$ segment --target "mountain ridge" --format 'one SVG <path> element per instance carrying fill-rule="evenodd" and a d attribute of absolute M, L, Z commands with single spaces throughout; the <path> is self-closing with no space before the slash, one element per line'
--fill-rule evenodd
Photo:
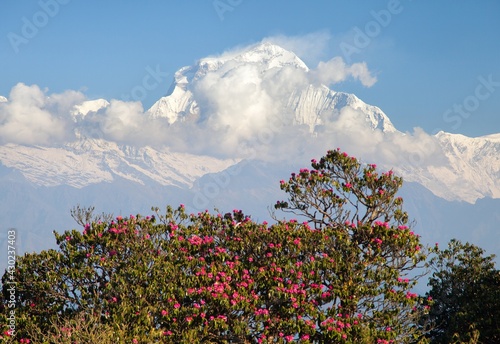
<path fill-rule="evenodd" d="M 170 185 L 189 188 L 196 179 L 207 173 L 219 172 L 234 164 L 235 160 L 222 160 L 205 156 L 200 156 L 184 153 L 174 153 L 166 149 L 156 149 L 148 146 L 139 148 L 131 146 L 118 144 L 100 139 L 86 138 L 57 147 L 25 146 L 11 144 L 0 146 L 0 160 L 4 166 L 20 170 L 27 180 L 36 185 L 47 186 L 67 185 L 78 188 L 103 182 L 113 182 L 115 175 L 144 185 L 150 181 L 166 186 Z"/>

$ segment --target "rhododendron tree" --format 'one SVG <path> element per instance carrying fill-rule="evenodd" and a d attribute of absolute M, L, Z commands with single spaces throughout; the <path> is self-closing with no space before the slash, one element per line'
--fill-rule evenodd
<path fill-rule="evenodd" d="M 416 316 L 426 308 L 416 307 L 420 299 L 410 289 L 416 285 L 418 274 L 414 273 L 426 257 L 419 238 L 409 227 L 407 213 L 402 209 L 403 201 L 396 193 L 402 184 L 402 178 L 395 176 L 392 171 L 382 173 L 378 172 L 375 164 L 363 165 L 355 158 L 338 149 L 329 151 L 319 161 L 312 160 L 311 169 L 302 169 L 297 173 L 293 173 L 288 181 L 281 181 L 281 188 L 289 194 L 289 200 L 276 202 L 275 208 L 297 215 L 315 229 L 323 233 L 326 246 L 321 252 L 333 256 L 337 255 L 336 263 L 319 273 L 323 276 L 323 284 L 329 288 L 332 295 L 333 308 L 337 307 L 339 313 L 349 317 L 359 316 L 374 338 L 381 338 L 399 343 L 413 341 L 421 335 L 415 325 Z"/>
<path fill-rule="evenodd" d="M 272 224 L 256 222 L 239 210 L 226 213 L 209 213 L 187 214 L 183 206 L 167 208 L 165 214 L 156 209 L 153 216 L 140 215 L 99 220 L 84 215 L 83 229 L 54 233 L 59 249 L 27 254 L 18 258 L 16 265 L 16 332 L 8 339 L 18 342 L 90 342 L 101 332 L 100 342 L 152 343 L 289 343 L 400 343 L 417 341 L 421 336 L 414 320 L 419 317 L 418 296 L 411 291 L 415 283 L 414 270 L 425 258 L 419 239 L 407 225 L 408 216 L 402 209 L 402 200 L 395 195 L 402 181 L 390 172 L 379 174 L 374 165 L 362 166 L 357 160 L 338 151 L 331 151 L 318 162 L 313 161 L 311 170 L 304 169 L 281 183 L 282 189 L 289 193 L 289 200 L 277 202 L 276 208 L 296 213 L 296 219 L 281 219 Z M 8 293 L 4 275 L 3 304 L 7 305 Z"/>

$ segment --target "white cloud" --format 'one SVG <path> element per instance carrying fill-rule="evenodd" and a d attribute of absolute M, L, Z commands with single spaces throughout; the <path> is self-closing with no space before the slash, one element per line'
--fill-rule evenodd
<path fill-rule="evenodd" d="M 134 142 L 144 129 L 144 117 L 142 105 L 140 102 L 126 102 L 118 100 L 111 100 L 110 105 L 103 111 L 98 113 L 97 117 L 102 131 L 106 138 L 115 141 L 125 141 Z"/>
<path fill-rule="evenodd" d="M 303 163 L 314 157 L 318 158 L 324 155 L 328 149 L 334 149 L 338 147 L 363 161 L 370 163 L 376 163 L 388 169 L 395 167 L 407 168 L 416 167 L 423 168 L 430 165 L 440 165 L 446 160 L 436 139 L 419 128 L 407 133 L 395 132 L 383 132 L 378 129 L 372 129 L 367 123 L 365 113 L 349 107 L 345 107 L 333 116 L 331 121 L 325 122 L 317 132 L 313 135 L 309 132 L 309 128 L 280 123 L 274 127 L 270 126 L 260 140 L 256 138 L 246 151 L 252 157 L 267 161 L 283 161 L 287 163 Z"/>
<path fill-rule="evenodd" d="M 345 63 L 342 57 L 338 56 L 324 62 L 323 59 L 327 57 L 332 52 L 332 46 L 338 46 L 339 37 L 333 36 L 327 31 L 318 31 L 305 35 L 293 36 L 277 35 L 268 37 L 262 40 L 262 42 L 270 42 L 278 45 L 290 51 L 292 51 L 310 67 L 317 66 L 311 73 L 316 81 L 326 85 L 330 85 L 344 81 L 350 77 L 358 80 L 365 86 L 370 87 L 374 85 L 377 80 L 370 72 L 365 62 L 360 62 L 349 65 Z"/>
<path fill-rule="evenodd" d="M 367 162 L 375 162 L 390 168 L 395 166 L 406 167 L 417 165 L 421 167 L 428 165 L 438 165 L 444 162 L 445 158 L 435 137 L 428 134 L 419 128 L 415 128 L 413 132 L 383 132 L 378 129 L 372 129 L 366 123 L 365 114 L 358 110 L 346 106 L 340 112 L 337 118 L 326 124 L 322 133 L 313 139 L 316 156 L 322 155 L 326 149 L 338 147 Z"/>
<path fill-rule="evenodd" d="M 335 57 L 326 62 L 320 62 L 315 70 L 311 71 L 312 79 L 317 81 L 322 84 L 329 85 L 335 84 L 344 81 L 348 78 L 351 77 L 360 81 L 364 86 L 369 87 L 373 86 L 377 80 L 370 72 L 365 62 L 359 63 L 355 63 L 351 65 L 347 65 L 341 57 Z"/>
<path fill-rule="evenodd" d="M 13 87 L 10 93 L 8 102 L 0 103 L 0 143 L 7 143 L 36 144 L 50 144 L 70 139 L 71 132 L 70 128 L 71 124 L 66 114 L 69 108 L 84 99 L 83 95 L 74 91 L 67 92 L 63 94 L 55 94 L 48 96 L 36 85 L 29 86 L 20 83 Z"/>

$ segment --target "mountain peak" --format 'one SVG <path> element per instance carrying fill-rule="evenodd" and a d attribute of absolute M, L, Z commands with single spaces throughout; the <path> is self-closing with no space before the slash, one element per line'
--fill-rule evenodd
<path fill-rule="evenodd" d="M 229 61 L 233 61 L 239 63 L 246 63 L 257 64 L 261 66 L 265 69 L 278 68 L 289 66 L 302 69 L 306 71 L 309 70 L 305 63 L 295 54 L 275 44 L 268 42 L 262 42 L 246 48 L 244 50 L 240 50 L 228 52 L 216 57 L 209 57 L 198 60 L 198 66 L 202 67 L 209 66 L 219 66 Z"/>
<path fill-rule="evenodd" d="M 174 78 L 174 82 L 169 91 L 168 95 L 174 92 L 175 87 L 185 88 L 186 84 L 201 79 L 209 73 L 219 70 L 226 72 L 243 65 L 250 65 L 257 66 L 262 71 L 268 70 L 274 68 L 282 68 L 287 66 L 301 69 L 305 71 L 309 70 L 305 63 L 294 53 L 274 44 L 268 42 L 264 42 L 242 49 L 229 51 L 217 56 L 208 57 L 200 59 L 193 66 L 184 66 L 175 73 Z"/>
<path fill-rule="evenodd" d="M 79 117 L 84 117 L 88 114 L 92 112 L 96 112 L 103 108 L 107 108 L 110 104 L 107 100 L 103 99 L 94 99 L 96 100 L 92 100 L 84 101 L 83 103 L 74 106 L 71 112 L 71 114 L 75 120 Z"/>
<path fill-rule="evenodd" d="M 260 116 L 277 118 L 281 116 L 284 123 L 292 122 L 297 125 L 307 125 L 312 133 L 317 127 L 335 119 L 334 113 L 338 113 L 344 107 L 360 110 L 366 114 L 366 124 L 372 129 L 392 132 L 396 131 L 389 119 L 379 108 L 366 104 L 354 95 L 334 91 L 322 84 L 318 84 L 310 79 L 308 67 L 296 54 L 270 42 L 262 42 L 246 48 L 224 53 L 219 56 L 200 59 L 195 65 L 182 68 L 175 73 L 174 81 L 167 96 L 160 99 L 147 111 L 150 118 L 163 118 L 170 124 L 190 118 L 196 121 L 204 121 L 212 116 L 219 117 L 218 111 L 232 114 L 233 118 L 225 118 L 224 127 L 230 123 L 252 121 L 255 117 L 248 114 L 253 107 L 258 108 Z M 267 100 L 272 106 L 264 105 Z"/>
<path fill-rule="evenodd" d="M 164 118 L 171 124 L 180 119 L 191 116 L 197 117 L 200 115 L 198 104 L 193 94 L 193 84 L 204 78 L 210 73 L 219 73 L 222 77 L 231 75 L 231 73 L 246 66 L 257 68 L 260 74 L 264 73 L 272 69 L 277 70 L 286 67 L 290 67 L 299 69 L 305 72 L 309 70 L 305 63 L 293 53 L 277 45 L 267 42 L 263 42 L 249 47 L 224 53 L 218 56 L 204 58 L 197 61 L 195 65 L 182 67 L 175 73 L 173 83 L 168 91 L 167 96 L 163 97 L 150 107 L 148 113 L 151 118 Z M 241 83 L 249 82 L 249 80 L 240 80 Z"/>

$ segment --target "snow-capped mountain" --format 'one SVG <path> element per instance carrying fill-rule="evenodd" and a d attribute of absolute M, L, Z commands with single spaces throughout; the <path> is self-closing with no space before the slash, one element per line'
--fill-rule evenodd
<path fill-rule="evenodd" d="M 462 200 L 473 204 L 477 199 L 486 197 L 493 198 L 500 198 L 500 134 L 472 138 L 457 134 L 446 133 L 442 131 L 435 135 L 443 152 L 448 160 L 446 164 L 426 167 L 425 169 L 417 168 L 401 168 L 402 173 L 407 180 L 420 183 L 438 196 L 451 201 L 456 200 Z"/>
<path fill-rule="evenodd" d="M 148 111 L 150 118 L 166 118 L 170 124 L 179 121 L 201 118 L 200 107 L 195 97 L 196 89 L 198 83 L 216 73 L 228 78 L 238 69 L 255 67 L 259 75 L 259 80 L 251 80 L 252 74 L 248 80 L 241 80 L 242 83 L 251 83 L 259 87 L 259 82 L 277 82 L 281 80 L 279 74 L 296 73 L 300 75 L 310 70 L 295 54 L 270 43 L 262 43 L 242 52 L 222 55 L 222 57 L 201 59 L 197 64 L 181 68 L 175 75 L 173 83 L 168 95 L 158 100 Z M 285 117 L 290 113 L 292 124 L 304 124 L 309 126 L 312 133 L 317 126 L 331 119 L 338 111 L 346 106 L 363 111 L 366 116 L 366 120 L 372 128 L 376 128 L 389 132 L 396 131 L 389 118 L 377 107 L 366 104 L 354 95 L 341 92 L 336 92 L 321 84 L 297 84 L 291 86 L 284 98 L 274 100 L 282 103 L 279 113 Z"/>

